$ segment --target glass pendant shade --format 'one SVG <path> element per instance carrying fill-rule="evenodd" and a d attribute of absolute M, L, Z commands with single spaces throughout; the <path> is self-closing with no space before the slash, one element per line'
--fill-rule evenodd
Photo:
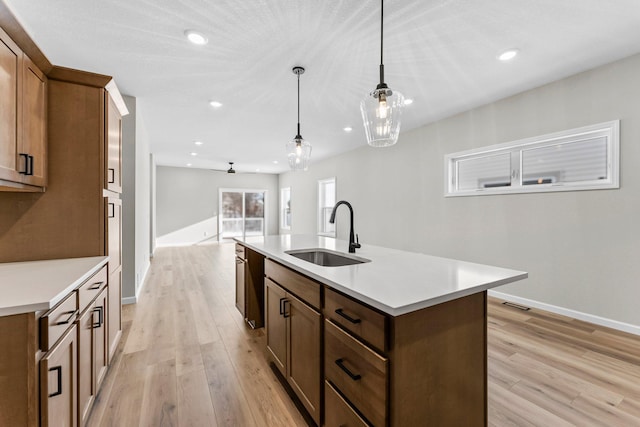
<path fill-rule="evenodd" d="M 385 147 L 393 145 L 397 142 L 400 131 L 401 119 L 401 115 L 404 104 L 404 96 L 400 93 L 386 88 L 382 88 L 374 91 L 361 102 L 360 106 L 368 145 L 375 147 Z"/>
<path fill-rule="evenodd" d="M 309 166 L 311 150 L 312 149 L 311 144 L 300 137 L 297 136 L 286 145 L 287 156 L 289 164 L 291 170 L 296 171 L 307 171 Z"/>

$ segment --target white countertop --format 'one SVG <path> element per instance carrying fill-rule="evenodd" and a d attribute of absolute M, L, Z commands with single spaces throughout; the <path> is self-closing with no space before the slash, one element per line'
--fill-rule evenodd
<path fill-rule="evenodd" d="M 353 254 L 348 253 L 348 242 L 331 238 L 307 235 L 274 235 L 276 236 L 237 238 L 235 240 L 260 253 L 307 276 L 370 305 L 392 316 L 397 316 L 529 277 L 526 272 L 416 253 L 391 249 L 365 244 Z M 290 250 L 320 248 L 341 252 L 371 260 L 371 262 L 347 266 L 333 267 L 324 267 L 297 258 L 284 252 Z"/>
<path fill-rule="evenodd" d="M 8 263 L 0 263 L 0 316 L 2 316 L 47 310 L 53 307 L 70 292 L 99 270 L 108 260 L 108 256 L 93 257 Z"/>

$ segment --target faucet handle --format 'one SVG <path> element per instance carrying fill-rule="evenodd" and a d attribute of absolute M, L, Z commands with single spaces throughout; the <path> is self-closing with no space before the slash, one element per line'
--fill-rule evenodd
<path fill-rule="evenodd" d="M 360 235 L 356 234 L 355 242 L 354 246 L 357 248 L 361 248 L 361 245 L 359 243 L 359 236 Z"/>

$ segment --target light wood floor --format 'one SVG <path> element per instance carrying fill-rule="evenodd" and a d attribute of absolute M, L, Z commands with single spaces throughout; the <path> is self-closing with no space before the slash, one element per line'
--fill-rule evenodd
<path fill-rule="evenodd" d="M 96 402 L 89 422 L 91 426 L 306 426 L 305 421 L 266 362 L 264 333 L 246 328 L 234 304 L 234 249 L 232 244 L 213 244 L 180 248 L 158 248 L 138 304 L 123 307 L 123 338 Z M 527 312 L 503 306 L 496 300 L 489 300 L 489 425 L 497 426 L 640 426 L 640 337 L 626 334 L 533 309 Z"/>

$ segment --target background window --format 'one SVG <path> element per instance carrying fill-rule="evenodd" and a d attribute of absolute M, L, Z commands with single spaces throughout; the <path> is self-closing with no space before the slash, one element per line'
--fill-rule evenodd
<path fill-rule="evenodd" d="M 291 188 L 289 187 L 287 188 L 282 188 L 280 196 L 280 219 L 281 217 L 280 226 L 283 229 L 291 229 Z"/>
<path fill-rule="evenodd" d="M 335 224 L 329 223 L 331 212 L 336 202 L 336 191 L 335 178 L 331 178 L 318 181 L 318 234 L 335 237 Z"/>

